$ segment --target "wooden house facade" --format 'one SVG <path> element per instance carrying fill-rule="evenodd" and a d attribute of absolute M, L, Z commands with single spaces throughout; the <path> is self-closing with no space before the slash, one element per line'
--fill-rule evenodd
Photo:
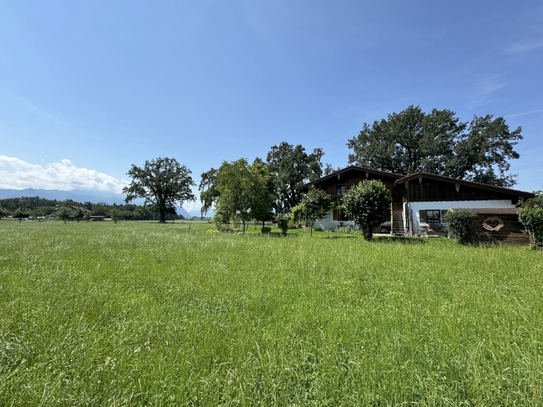
<path fill-rule="evenodd" d="M 422 172 L 406 176 L 402 174 L 398 174 L 355 166 L 350 166 L 309 183 L 299 188 L 301 192 L 307 192 L 311 186 L 322 189 L 339 200 L 343 194 L 353 186 L 364 180 L 380 180 L 390 191 L 392 196 L 391 215 L 388 227 L 391 233 L 400 235 L 448 236 L 447 226 L 443 219 L 446 212 L 452 208 L 463 208 L 480 211 L 481 223 L 493 211 L 500 220 L 507 219 L 508 227 L 503 230 L 500 235 L 494 230 L 479 230 L 480 240 L 506 244 L 511 240 L 512 244 L 519 243 L 522 239 L 522 227 L 516 217 L 516 208 L 534 194 L 527 192 Z M 346 225 L 356 226 L 340 210 L 334 209 L 324 218 L 316 223 L 326 230 Z M 510 239 L 505 236 L 506 230 Z"/>

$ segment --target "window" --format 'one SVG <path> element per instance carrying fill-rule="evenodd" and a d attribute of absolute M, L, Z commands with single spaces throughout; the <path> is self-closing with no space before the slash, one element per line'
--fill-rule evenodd
<path fill-rule="evenodd" d="M 341 196 L 345 194 L 346 190 L 346 189 L 345 185 L 338 185 L 336 188 L 336 194 L 337 196 Z"/>
<path fill-rule="evenodd" d="M 439 210 L 427 210 L 426 213 L 426 219 L 427 223 L 441 223 L 441 219 L 440 212 Z"/>
<path fill-rule="evenodd" d="M 446 223 L 442 220 L 447 210 L 439 210 L 435 209 L 433 210 L 420 210 L 419 213 L 420 218 L 420 222 L 423 222 L 431 224 Z"/>

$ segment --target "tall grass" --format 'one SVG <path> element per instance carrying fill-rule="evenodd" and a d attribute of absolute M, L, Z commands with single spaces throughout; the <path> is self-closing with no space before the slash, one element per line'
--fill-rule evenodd
<path fill-rule="evenodd" d="M 302 230 L 286 238 L 231 234 L 207 233 L 208 225 L 136 223 L 14 223 L 0 221 L 0 405 L 12 406 L 99 406 L 177 405 L 196 406 L 389 406 L 456 406 L 541 405 L 543 401 L 543 253 L 519 248 L 478 248 L 457 246 L 453 241 L 427 239 L 365 242 L 362 238 L 320 232 L 312 240 Z"/>

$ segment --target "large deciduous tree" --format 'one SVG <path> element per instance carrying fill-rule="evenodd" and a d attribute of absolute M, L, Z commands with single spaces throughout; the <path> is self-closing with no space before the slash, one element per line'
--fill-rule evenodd
<path fill-rule="evenodd" d="M 322 176 L 322 166 L 321 159 L 324 154 L 322 149 L 315 149 L 309 155 L 301 145 L 295 146 L 282 141 L 278 146 L 272 146 L 267 156 L 267 163 L 274 179 L 276 194 L 275 210 L 279 213 L 287 213 L 301 201 L 301 195 L 297 188 L 307 182 L 318 178 Z"/>
<path fill-rule="evenodd" d="M 349 156 L 349 163 L 385 171 L 389 171 L 408 175 L 421 171 L 501 186 L 512 186 L 515 182 L 515 176 L 508 173 L 510 167 L 509 160 L 519 158 L 519 154 L 513 148 L 522 138 L 520 126 L 512 132 L 502 117 L 494 118 L 490 115 L 479 117 L 475 116 L 470 123 L 460 121 L 452 111 L 434 109 L 429 113 L 424 113 L 419 106 L 410 106 L 402 112 L 389 114 L 387 118 L 375 122 L 371 125 L 365 123 L 358 136 L 348 140 L 347 146 L 354 151 Z"/>
<path fill-rule="evenodd" d="M 312 233 L 314 224 L 317 220 L 324 217 L 332 207 L 332 197 L 321 189 L 318 189 L 312 186 L 307 193 L 302 196 L 301 203 L 291 209 L 295 220 L 304 220 L 310 228 L 310 235 L 312 238 Z"/>
<path fill-rule="evenodd" d="M 127 194 L 125 199 L 126 203 L 138 198 L 145 198 L 145 204 L 151 203 L 159 213 L 159 222 L 165 224 L 166 214 L 176 214 L 175 204 L 182 205 L 184 202 L 196 200 L 190 188 L 195 185 L 190 175 L 191 171 L 186 166 L 182 165 L 176 160 L 172 158 L 159 158 L 150 161 L 146 161 L 143 167 L 139 167 L 133 164 L 127 174 L 133 179 L 130 184 L 123 189 L 123 193 Z"/>
<path fill-rule="evenodd" d="M 354 187 L 348 190 L 341 200 L 346 212 L 361 229 L 364 239 L 368 241 L 372 240 L 373 234 L 373 230 L 382 223 L 390 219 L 391 210 L 390 206 L 392 199 L 390 192 L 382 182 L 376 180 L 362 181 Z"/>

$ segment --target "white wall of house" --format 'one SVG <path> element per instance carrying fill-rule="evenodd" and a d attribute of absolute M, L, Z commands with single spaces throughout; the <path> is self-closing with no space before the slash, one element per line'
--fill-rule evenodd
<path fill-rule="evenodd" d="M 414 233 L 421 233 L 420 222 L 420 210 L 447 210 L 451 208 L 512 208 L 516 207 L 511 200 L 480 200 L 478 201 L 443 201 L 421 202 L 412 202 L 408 204 L 412 214 L 413 224 L 413 229 Z"/>
<path fill-rule="evenodd" d="M 479 200 L 477 201 L 440 201 L 418 202 L 412 202 L 408 204 L 404 204 L 404 225 L 406 225 L 405 211 L 410 210 L 412 215 L 413 225 L 413 233 L 421 233 L 420 222 L 420 210 L 441 210 L 445 211 L 451 208 L 514 208 L 515 206 L 511 200 Z M 342 226 L 351 226 L 355 229 L 355 225 L 353 221 L 341 221 L 333 220 L 333 213 L 331 210 L 325 217 L 316 221 L 314 226 L 319 226 L 325 230 L 337 229 Z"/>
<path fill-rule="evenodd" d="M 326 230 L 336 229 L 342 226 L 350 226 L 355 227 L 355 225 L 353 221 L 341 221 L 333 220 L 333 211 L 330 211 L 324 218 L 320 219 L 315 222 L 315 226 L 319 226 Z"/>

